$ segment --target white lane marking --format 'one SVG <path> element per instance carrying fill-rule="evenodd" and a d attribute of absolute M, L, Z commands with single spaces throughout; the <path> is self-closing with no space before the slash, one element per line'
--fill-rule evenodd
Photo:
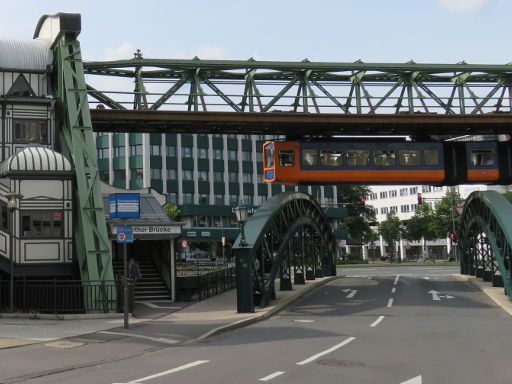
<path fill-rule="evenodd" d="M 264 381 L 265 382 L 273 379 L 274 378 L 279 376 L 285 373 L 284 371 L 277 371 L 273 373 L 257 380 L 262 381 Z"/>
<path fill-rule="evenodd" d="M 134 303 L 138 304 L 142 304 L 154 309 L 159 309 L 157 308 L 166 309 L 181 309 L 184 307 L 178 306 L 172 306 L 158 305 L 151 302 L 145 301 L 135 301 Z M 171 303 L 173 302 L 168 302 Z"/>
<path fill-rule="evenodd" d="M 400 275 L 398 274 L 397 274 L 395 279 L 393 285 L 397 285 Z"/>
<path fill-rule="evenodd" d="M 349 294 L 344 298 L 353 298 L 358 291 L 357 290 L 353 290 L 349 288 L 347 289 L 345 289 L 342 291 Z"/>
<path fill-rule="evenodd" d="M 128 333 L 119 332 L 107 331 L 100 331 L 97 333 L 104 334 L 115 335 L 129 337 L 144 339 L 148 340 L 155 341 L 167 344 L 175 344 L 180 342 L 181 341 L 172 339 L 164 338 L 159 338 L 141 335 Z"/>
<path fill-rule="evenodd" d="M 388 308 L 392 307 L 393 302 L 393 298 L 390 298 L 387 305 Z"/>
<path fill-rule="evenodd" d="M 296 363 L 298 365 L 304 365 L 313 361 L 319 358 L 320 357 L 330 353 L 348 344 L 357 338 L 355 337 L 349 337 L 342 342 L 324 351 L 314 355 L 300 362 Z"/>
<path fill-rule="evenodd" d="M 316 321 L 317 320 L 307 319 L 297 319 L 293 320 L 293 322 L 302 323 L 315 323 Z"/>
<path fill-rule="evenodd" d="M 385 317 L 386 316 L 381 316 L 371 324 L 370 327 L 376 327 Z"/>
<path fill-rule="evenodd" d="M 158 373 L 138 379 L 129 382 L 126 384 L 133 384 L 138 383 L 149 380 L 166 375 L 184 370 L 190 368 L 209 362 L 209 360 L 199 360 L 194 362 L 177 367 L 169 370 Z M 112 383 L 115 384 L 117 383 Z"/>
<path fill-rule="evenodd" d="M 393 286 L 391 293 L 395 293 L 396 292 L 396 288 L 394 287 Z"/>
<path fill-rule="evenodd" d="M 416 377 L 401 383 L 402 384 L 422 384 L 422 379 L 421 375 L 420 375 Z"/>

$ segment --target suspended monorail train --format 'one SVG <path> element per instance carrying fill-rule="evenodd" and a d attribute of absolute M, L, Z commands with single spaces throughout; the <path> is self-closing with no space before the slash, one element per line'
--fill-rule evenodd
<path fill-rule="evenodd" d="M 264 142 L 263 148 L 263 176 L 265 182 L 293 185 L 304 184 L 335 184 L 344 183 L 367 184 L 418 184 L 441 185 L 476 184 L 512 184 L 512 142 L 476 141 L 462 142 L 458 141 L 430 142 L 418 142 L 380 139 L 378 140 L 290 140 Z"/>

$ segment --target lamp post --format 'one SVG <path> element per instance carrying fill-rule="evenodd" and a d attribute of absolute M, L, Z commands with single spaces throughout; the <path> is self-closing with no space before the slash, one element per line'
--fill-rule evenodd
<path fill-rule="evenodd" d="M 14 260 L 13 247 L 14 243 L 13 238 L 15 234 L 14 225 L 14 213 L 17 207 L 18 201 L 19 200 L 23 199 L 23 195 L 17 194 L 8 194 L 3 196 L 9 200 L 7 206 L 10 213 L 10 244 L 9 248 L 10 270 L 10 289 L 9 304 L 10 312 L 13 312 L 14 304 Z"/>
<path fill-rule="evenodd" d="M 247 207 L 242 204 L 241 204 L 234 209 L 241 232 L 240 246 L 244 247 L 248 245 L 246 241 L 245 236 L 244 226 L 247 219 L 248 209 L 248 207 Z"/>

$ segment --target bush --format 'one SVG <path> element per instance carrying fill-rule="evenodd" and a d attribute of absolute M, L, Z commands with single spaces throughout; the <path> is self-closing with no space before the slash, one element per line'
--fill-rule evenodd
<path fill-rule="evenodd" d="M 345 260 L 350 261 L 363 261 L 362 254 L 358 252 L 356 253 L 349 253 L 345 255 Z"/>

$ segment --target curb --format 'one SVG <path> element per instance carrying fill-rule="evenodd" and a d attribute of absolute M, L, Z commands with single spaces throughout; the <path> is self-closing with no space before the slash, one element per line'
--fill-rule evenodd
<path fill-rule="evenodd" d="M 250 317 L 217 327 L 194 339 L 186 341 L 186 343 L 190 343 L 203 340 L 216 335 L 240 328 L 265 320 L 284 309 L 287 306 L 298 299 L 305 297 L 306 294 L 312 294 L 315 290 L 332 281 L 340 278 L 343 276 L 331 276 L 321 280 L 317 283 L 312 284 L 293 295 L 291 295 L 268 310 L 262 312 Z"/>

